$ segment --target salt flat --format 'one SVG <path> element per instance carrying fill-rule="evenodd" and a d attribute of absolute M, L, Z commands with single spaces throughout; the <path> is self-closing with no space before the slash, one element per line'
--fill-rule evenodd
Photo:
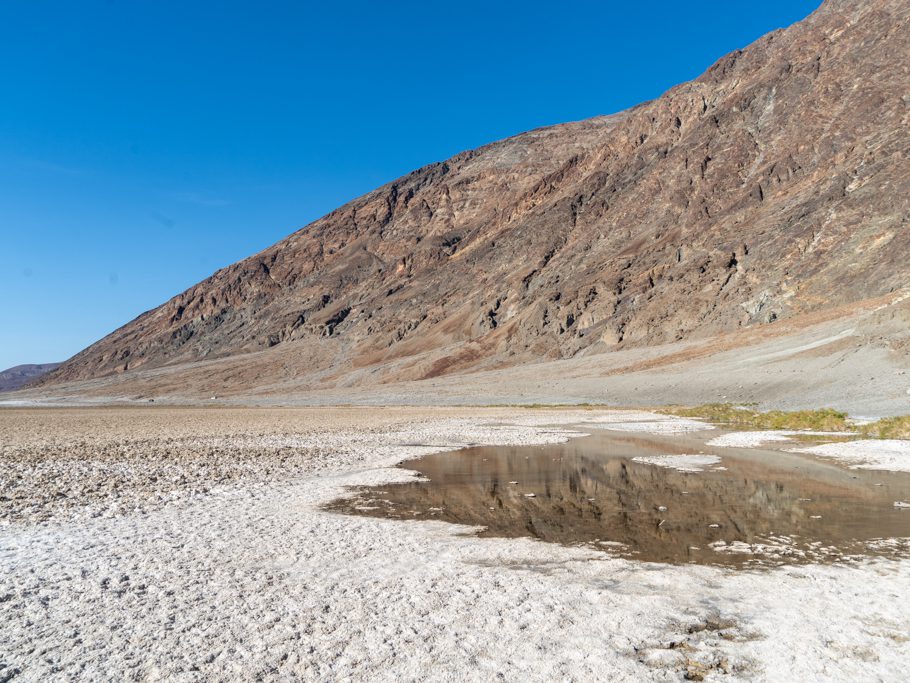
<path fill-rule="evenodd" d="M 678 680 L 684 676 L 739 680 L 901 678 L 910 667 L 910 622 L 904 606 L 910 591 L 910 560 L 866 560 L 844 565 L 806 565 L 759 571 L 639 563 L 600 552 L 523 539 L 484 539 L 463 535 L 465 528 L 438 522 L 405 522 L 327 513 L 320 508 L 352 485 L 402 481 L 414 474 L 392 467 L 403 459 L 471 444 L 528 444 L 561 441 L 601 423 L 618 429 L 623 421 L 666 431 L 668 418 L 640 412 L 445 408 L 203 409 L 0 410 L 0 472 L 4 494 L 0 532 L 0 680 L 285 680 L 605 679 Z"/>

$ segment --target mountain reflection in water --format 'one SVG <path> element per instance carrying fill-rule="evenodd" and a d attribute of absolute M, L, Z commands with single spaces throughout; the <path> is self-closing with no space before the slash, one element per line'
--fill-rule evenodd
<path fill-rule="evenodd" d="M 433 519 L 481 527 L 480 536 L 511 537 L 527 536 L 564 544 L 583 544 L 647 561 L 674 563 L 692 562 L 735 566 L 834 561 L 863 554 L 890 555 L 904 552 L 905 543 L 868 544 L 877 539 L 910 537 L 910 510 L 895 509 L 893 501 L 910 500 L 910 475 L 846 469 L 800 456 L 769 450 L 708 448 L 697 436 L 648 436 L 598 432 L 563 444 L 526 447 L 479 447 L 431 455 L 401 464 L 419 472 L 429 480 L 358 489 L 354 497 L 333 502 L 328 508 L 352 514 L 401 519 Z M 699 472 L 686 472 L 634 461 L 635 457 L 702 452 L 720 456 L 722 461 Z"/>

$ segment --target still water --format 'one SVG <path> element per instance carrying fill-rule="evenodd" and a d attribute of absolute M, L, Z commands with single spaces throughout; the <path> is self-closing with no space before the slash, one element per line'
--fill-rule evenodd
<path fill-rule="evenodd" d="M 882 542 L 878 539 L 910 538 L 910 510 L 894 507 L 895 501 L 910 501 L 910 475 L 870 470 L 852 470 L 803 456 L 773 450 L 710 448 L 704 445 L 704 435 L 647 435 L 597 431 L 593 435 L 554 445 L 523 447 L 478 447 L 432 455 L 402 463 L 402 467 L 419 472 L 426 480 L 356 489 L 354 497 L 333 502 L 328 509 L 354 514 L 406 520 L 432 519 L 479 527 L 478 536 L 529 537 L 569 545 L 582 545 L 645 561 L 755 567 L 792 563 L 848 561 L 866 555 L 893 556 L 905 554 L 908 543 Z M 683 471 L 651 462 L 690 467 L 699 471 Z M 675 459 L 663 457 L 683 454 L 703 457 Z"/>

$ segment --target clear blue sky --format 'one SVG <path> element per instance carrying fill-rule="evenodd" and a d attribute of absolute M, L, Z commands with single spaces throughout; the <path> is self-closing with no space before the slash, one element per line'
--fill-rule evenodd
<path fill-rule="evenodd" d="M 5 0 L 0 7 L 0 367 L 61 360 L 222 267 L 259 250 L 349 200 L 426 163 L 530 128 L 619 111 L 694 77 L 727 52 L 808 15 L 820 0 L 767 0 L 763 2 L 495 2 L 222 2 Z"/>

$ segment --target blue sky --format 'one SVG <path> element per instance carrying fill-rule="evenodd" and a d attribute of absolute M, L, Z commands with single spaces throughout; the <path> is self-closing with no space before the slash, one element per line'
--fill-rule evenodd
<path fill-rule="evenodd" d="M 428 162 L 531 128 L 622 110 L 696 76 L 725 53 L 810 14 L 819 0 L 773 0 L 759 3 L 703 2 L 474 2 L 187 2 L 6 0 L 0 8 L 0 366 L 61 360 L 224 266 L 256 252 L 347 201 Z"/>

